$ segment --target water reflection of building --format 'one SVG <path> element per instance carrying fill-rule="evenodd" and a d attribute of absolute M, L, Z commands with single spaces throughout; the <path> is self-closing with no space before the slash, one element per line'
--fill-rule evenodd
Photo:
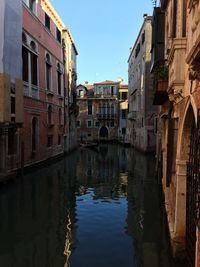
<path fill-rule="evenodd" d="M 75 176 L 72 162 L 64 160 L 56 164 L 38 171 L 26 176 L 16 184 L 1 190 L 0 199 L 0 217 L 5 219 L 0 221 L 0 234 L 2 242 L 0 244 L 0 265 L 5 267 L 10 266 L 22 267 L 33 266 L 65 266 L 66 258 L 63 254 L 65 244 L 68 242 L 70 245 L 68 250 L 72 250 L 72 246 L 75 241 L 76 230 L 75 225 L 75 187 L 74 178 Z M 66 227 L 70 224 L 70 227 Z"/>
<path fill-rule="evenodd" d="M 127 175 L 126 168 L 126 154 L 124 150 L 118 146 L 113 145 L 101 144 L 98 149 L 98 151 L 82 150 L 80 151 L 78 164 L 77 167 L 77 181 L 79 185 L 79 193 L 84 195 L 84 189 L 86 193 L 86 187 L 94 187 L 95 198 L 108 197 L 112 198 L 113 197 L 125 196 L 126 194 Z M 113 155 L 118 155 L 118 157 L 113 157 Z"/>
<path fill-rule="evenodd" d="M 128 210 L 127 225 L 128 223 L 127 233 L 133 237 L 135 250 L 134 261 L 138 267 L 148 267 L 152 266 L 156 267 L 163 266 L 171 266 L 170 260 L 168 257 L 169 253 L 165 253 L 168 249 L 168 243 L 166 239 L 166 226 L 164 222 L 165 217 L 160 206 L 161 201 L 159 198 L 159 188 L 154 176 L 154 165 L 152 157 L 147 157 L 135 151 L 135 162 L 132 166 L 133 169 L 128 178 L 127 194 L 128 204 Z"/>

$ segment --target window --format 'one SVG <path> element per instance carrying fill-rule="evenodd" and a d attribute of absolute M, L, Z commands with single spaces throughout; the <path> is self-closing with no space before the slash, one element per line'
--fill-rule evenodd
<path fill-rule="evenodd" d="M 79 95 L 82 99 L 84 96 L 84 91 L 82 90 L 79 91 Z"/>
<path fill-rule="evenodd" d="M 138 43 L 135 53 L 135 57 L 136 59 L 140 51 L 140 43 Z"/>
<path fill-rule="evenodd" d="M 99 127 L 100 126 L 100 122 L 98 121 L 95 122 L 95 127 Z"/>
<path fill-rule="evenodd" d="M 30 10 L 34 13 L 36 13 L 36 0 L 29 0 L 29 6 Z"/>
<path fill-rule="evenodd" d="M 122 100 L 127 100 L 127 92 L 122 92 Z"/>
<path fill-rule="evenodd" d="M 38 81 L 37 74 L 38 76 L 37 71 L 38 71 L 37 68 L 37 55 L 33 53 L 31 53 L 31 83 L 36 86 L 38 85 Z"/>
<path fill-rule="evenodd" d="M 122 128 L 122 134 L 125 135 L 126 133 L 126 128 Z"/>
<path fill-rule="evenodd" d="M 126 113 L 127 115 L 126 110 L 121 110 L 121 117 L 122 119 L 126 119 Z"/>
<path fill-rule="evenodd" d="M 187 14 L 186 16 L 187 12 L 187 7 L 186 0 L 183 0 L 182 5 L 183 3 L 182 10 L 182 37 L 186 37 L 186 18 Z"/>
<path fill-rule="evenodd" d="M 11 114 L 14 115 L 16 111 L 15 98 L 14 96 L 11 96 Z"/>
<path fill-rule="evenodd" d="M 58 135 L 58 145 L 62 144 L 61 143 L 61 135 Z"/>
<path fill-rule="evenodd" d="M 46 89 L 50 91 L 51 89 L 51 69 L 52 65 L 51 67 L 51 61 L 50 56 L 47 52 L 46 57 Z"/>
<path fill-rule="evenodd" d="M 176 38 L 176 34 L 177 20 L 177 0 L 174 0 L 173 3 L 173 10 L 172 25 L 172 38 Z"/>
<path fill-rule="evenodd" d="M 45 15 L 45 27 L 49 29 L 50 31 L 50 18 L 47 14 L 46 12 Z"/>
<path fill-rule="evenodd" d="M 156 118 L 158 117 L 154 118 L 154 134 L 157 134 L 158 128 L 158 118 Z"/>
<path fill-rule="evenodd" d="M 17 136 L 15 132 L 11 129 L 9 129 L 8 132 L 8 155 L 12 155 L 17 154 Z"/>
<path fill-rule="evenodd" d="M 48 107 L 48 125 L 51 125 L 52 123 L 52 107 L 50 104 Z"/>
<path fill-rule="evenodd" d="M 111 107 L 111 114 L 114 115 L 114 104 L 112 102 Z"/>
<path fill-rule="evenodd" d="M 111 96 L 115 95 L 114 94 L 114 86 L 111 86 Z"/>
<path fill-rule="evenodd" d="M 63 124 L 62 115 L 62 110 L 63 109 L 59 108 L 59 125 L 62 125 Z"/>
<path fill-rule="evenodd" d="M 142 37 L 142 44 L 144 44 L 145 40 L 145 32 L 143 32 Z"/>
<path fill-rule="evenodd" d="M 58 62 L 57 67 L 57 82 L 58 94 L 61 95 L 62 91 L 62 73 L 60 64 Z"/>
<path fill-rule="evenodd" d="M 47 147 L 51 147 L 53 144 L 53 135 L 48 135 L 47 140 Z"/>
<path fill-rule="evenodd" d="M 88 115 L 92 115 L 92 101 L 88 101 Z"/>
<path fill-rule="evenodd" d="M 25 33 L 23 31 L 22 36 L 22 43 L 26 45 L 27 45 L 27 38 Z"/>
<path fill-rule="evenodd" d="M 87 122 L 87 127 L 90 128 L 92 127 L 92 122 L 93 121 L 89 120 Z"/>
<path fill-rule="evenodd" d="M 79 128 L 80 126 L 80 121 L 78 119 L 76 122 L 76 127 Z"/>
<path fill-rule="evenodd" d="M 28 47 L 23 46 L 22 49 L 22 67 L 23 81 L 24 81 L 33 85 L 37 86 L 38 84 L 38 67 L 36 45 L 34 41 L 31 41 L 30 46 L 31 49 L 26 48 Z M 22 36 L 22 40 L 24 45 L 27 45 L 27 39 L 25 34 L 23 32 Z"/>
<path fill-rule="evenodd" d="M 38 121 L 36 117 L 35 116 L 32 120 L 32 152 L 36 151 L 37 147 L 38 135 Z"/>
<path fill-rule="evenodd" d="M 113 127 L 114 127 L 114 121 L 111 121 L 110 126 Z"/>
<path fill-rule="evenodd" d="M 61 32 L 56 26 L 56 37 L 59 43 L 61 43 Z"/>

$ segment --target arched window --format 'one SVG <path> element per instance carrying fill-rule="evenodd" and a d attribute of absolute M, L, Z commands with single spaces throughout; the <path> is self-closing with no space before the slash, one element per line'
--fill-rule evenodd
<path fill-rule="evenodd" d="M 52 107 L 50 104 L 48 107 L 48 125 L 51 125 L 52 123 Z"/>
<path fill-rule="evenodd" d="M 47 52 L 46 57 L 46 89 L 50 91 L 51 89 L 51 66 L 52 68 L 51 63 L 51 59 L 49 54 Z"/>
<path fill-rule="evenodd" d="M 61 67 L 59 62 L 57 65 L 57 82 L 58 94 L 61 95 L 62 91 L 62 72 Z"/>
<path fill-rule="evenodd" d="M 38 143 L 38 120 L 35 116 L 32 120 L 32 152 L 36 151 Z"/>
<path fill-rule="evenodd" d="M 23 31 L 22 36 L 22 44 L 23 42 L 22 51 L 22 67 L 23 67 L 22 71 L 23 75 L 23 80 L 31 85 L 37 86 L 38 84 L 38 66 L 37 51 L 36 47 L 37 49 L 36 43 L 33 41 L 30 42 L 30 49 L 27 48 L 28 42 L 26 34 Z"/>

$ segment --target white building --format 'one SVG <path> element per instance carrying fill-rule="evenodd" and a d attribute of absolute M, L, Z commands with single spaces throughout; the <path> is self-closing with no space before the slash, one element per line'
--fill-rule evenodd
<path fill-rule="evenodd" d="M 130 143 L 132 145 L 138 149 L 145 152 L 153 152 L 155 149 L 155 144 L 156 136 L 154 131 L 155 115 L 155 108 L 153 105 L 153 90 L 152 81 L 150 73 L 151 59 L 152 26 L 151 25 L 152 17 L 148 16 L 145 13 L 144 17 L 144 21 L 137 38 L 135 44 L 131 50 L 130 55 L 128 61 L 128 74 L 129 78 L 128 85 L 128 99 L 129 103 L 128 124 L 127 136 Z"/>

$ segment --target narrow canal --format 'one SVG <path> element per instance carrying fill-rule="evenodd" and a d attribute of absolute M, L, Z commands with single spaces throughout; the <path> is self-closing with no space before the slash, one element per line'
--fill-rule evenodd
<path fill-rule="evenodd" d="M 131 148 L 126 148 L 116 145 L 109 145 L 103 144 L 96 150 L 78 150 L 55 164 L 36 171 L 0 188 L 0 266 L 5 267 L 106 267 L 174 267 L 170 257 L 165 214 L 162 206 L 160 186 L 154 176 L 154 157 L 142 155 Z"/>

